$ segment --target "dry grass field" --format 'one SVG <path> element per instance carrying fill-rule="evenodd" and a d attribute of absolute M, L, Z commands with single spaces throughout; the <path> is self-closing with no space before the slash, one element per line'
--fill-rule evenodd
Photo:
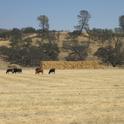
<path fill-rule="evenodd" d="M 5 74 L 5 71 L 3 70 L 0 71 L 0 124 L 124 124 L 124 69 L 112 69 L 76 70 L 57 70 L 55 75 L 48 75 L 46 69 L 44 75 L 35 75 L 34 70 L 30 69 L 23 70 L 23 74 Z"/>

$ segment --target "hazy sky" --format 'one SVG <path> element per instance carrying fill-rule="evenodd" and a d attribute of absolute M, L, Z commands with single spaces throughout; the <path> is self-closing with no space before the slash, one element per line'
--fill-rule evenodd
<path fill-rule="evenodd" d="M 49 17 L 50 29 L 63 30 L 73 30 L 78 21 L 77 18 L 77 14 L 78 16 L 80 10 L 88 10 L 92 17 L 89 23 L 91 28 L 95 27 L 98 28 L 113 28 L 118 26 L 118 19 L 120 15 L 124 15 L 124 0 L 0 0 L 0 28 L 11 28 L 16 27 L 20 28 L 30 26 L 37 28 L 38 28 L 38 24 L 37 17 L 40 15 L 46 15 Z"/>

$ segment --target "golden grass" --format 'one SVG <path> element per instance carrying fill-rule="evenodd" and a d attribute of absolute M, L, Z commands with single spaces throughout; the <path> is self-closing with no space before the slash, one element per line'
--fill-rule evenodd
<path fill-rule="evenodd" d="M 7 39 L 6 41 L 0 41 L 0 48 L 1 46 L 10 47 L 10 43 Z"/>
<path fill-rule="evenodd" d="M 86 60 L 88 61 L 43 61 L 41 62 L 41 66 L 45 69 L 55 68 L 60 69 L 94 69 L 105 68 L 105 66 L 101 64 L 100 65 L 100 61 L 94 61 L 96 60 L 92 61 Z"/>
<path fill-rule="evenodd" d="M 124 70 L 114 69 L 105 69 L 91 70 L 93 69 L 87 70 L 57 70 L 55 75 L 48 75 L 48 70 L 45 70 L 45 75 L 35 75 L 33 69 L 23 70 L 23 74 L 5 74 L 5 71 L 0 70 L 0 124 L 124 124 Z"/>

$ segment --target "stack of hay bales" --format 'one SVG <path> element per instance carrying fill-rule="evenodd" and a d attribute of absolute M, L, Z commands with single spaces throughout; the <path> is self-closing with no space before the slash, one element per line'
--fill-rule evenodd
<path fill-rule="evenodd" d="M 97 60 L 93 61 L 87 61 L 89 60 L 85 61 L 42 61 L 41 64 L 42 68 L 47 69 L 53 68 L 60 69 L 97 69 L 104 68 L 104 64 L 103 66 L 100 61 L 95 61 Z"/>

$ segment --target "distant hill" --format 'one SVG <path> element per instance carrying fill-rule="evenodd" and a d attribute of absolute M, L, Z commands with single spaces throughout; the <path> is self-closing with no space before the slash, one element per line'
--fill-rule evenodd
<path fill-rule="evenodd" d="M 81 35 L 76 38 L 79 44 L 86 43 L 90 44 L 89 45 L 88 50 L 88 55 L 86 59 L 89 60 L 91 60 L 98 59 L 98 58 L 94 56 L 94 54 L 100 47 L 104 47 L 109 45 L 111 44 L 107 42 L 103 43 L 102 43 L 99 41 L 90 40 L 90 43 L 89 40 L 88 34 L 84 33 L 81 34 Z M 59 60 L 65 60 L 66 56 L 70 55 L 69 54 L 69 51 L 66 51 L 63 47 L 63 43 L 69 39 L 67 39 L 69 32 L 56 32 L 56 36 L 58 39 L 57 38 L 56 43 L 58 46 L 60 51 L 59 56 Z M 38 33 L 28 33 L 24 35 L 23 34 L 23 39 L 28 39 L 29 37 L 32 41 L 32 45 L 36 46 L 37 45 L 37 41 L 40 40 L 41 37 L 39 37 Z M 0 40 L 0 47 L 11 47 L 10 42 L 9 40 Z M 0 60 L 3 64 L 4 61 L 4 57 L 2 60 L 2 56 L 1 54 Z M 115 42 L 114 41 L 110 43 L 112 44 L 110 45 L 115 46 Z M 0 29 L 0 31 L 7 31 L 9 30 L 4 29 Z M 6 65 L 7 64 L 10 63 L 5 61 Z"/>

